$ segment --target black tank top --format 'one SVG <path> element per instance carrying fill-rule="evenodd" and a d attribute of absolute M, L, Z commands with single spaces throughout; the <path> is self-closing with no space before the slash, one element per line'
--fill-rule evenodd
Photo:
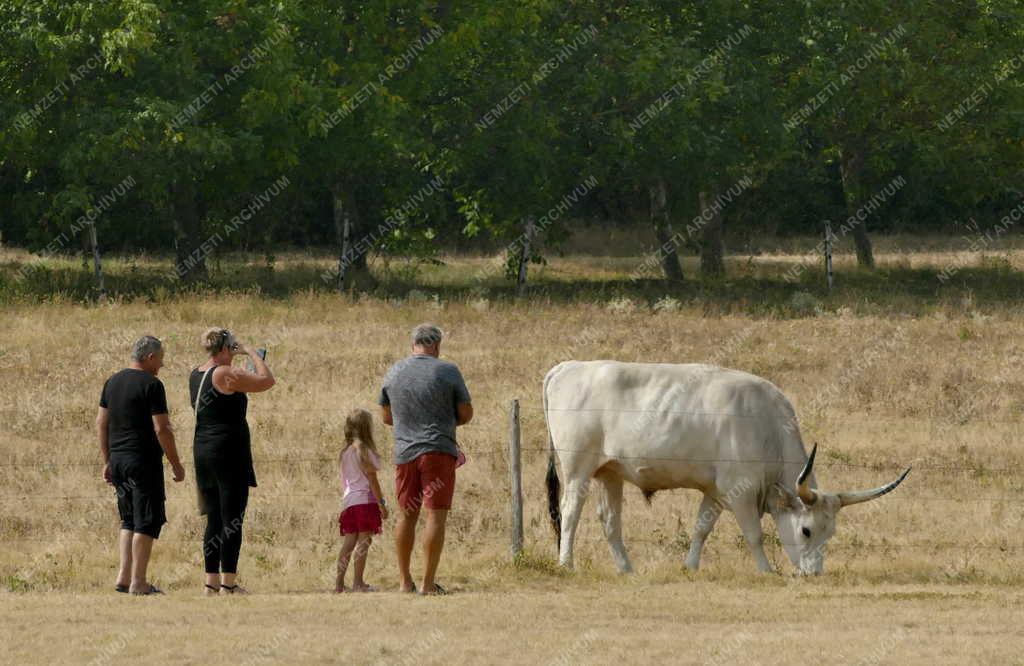
<path fill-rule="evenodd" d="M 204 383 L 202 379 L 206 372 L 194 368 L 189 378 L 191 403 L 194 409 L 198 399 L 200 408 L 197 414 L 193 448 L 197 482 L 200 487 L 209 487 L 226 483 L 234 485 L 243 484 L 255 487 L 256 483 L 252 461 L 250 433 L 246 418 L 248 400 L 245 393 L 222 394 L 213 385 L 211 369 Z M 202 395 L 197 395 L 202 382 Z"/>

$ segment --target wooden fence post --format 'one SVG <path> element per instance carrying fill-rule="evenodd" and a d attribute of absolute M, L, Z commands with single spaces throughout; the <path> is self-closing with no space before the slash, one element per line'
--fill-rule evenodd
<path fill-rule="evenodd" d="M 521 460 L 519 405 L 518 398 L 511 401 L 510 420 L 509 454 L 511 479 L 511 550 L 514 558 L 523 550 L 523 506 Z"/>

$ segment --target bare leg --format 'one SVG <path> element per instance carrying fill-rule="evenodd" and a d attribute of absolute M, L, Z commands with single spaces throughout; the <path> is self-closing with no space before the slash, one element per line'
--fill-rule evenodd
<path fill-rule="evenodd" d="M 427 513 L 423 547 L 424 551 L 425 569 L 422 589 L 422 593 L 431 593 L 435 591 L 435 576 L 439 563 L 444 544 L 446 521 L 448 510 L 444 509 L 432 509 L 428 508 Z"/>
<path fill-rule="evenodd" d="M 695 572 L 699 568 L 702 551 L 706 539 L 715 525 L 723 509 L 721 505 L 709 495 L 705 494 L 699 507 L 694 527 L 693 535 L 687 558 L 684 565 Z"/>
<path fill-rule="evenodd" d="M 631 573 L 633 569 L 624 545 L 622 534 L 622 514 L 623 478 L 614 473 L 601 473 L 594 477 L 598 482 L 598 487 L 601 491 L 598 496 L 598 515 L 603 527 L 611 552 L 619 573 Z"/>
<path fill-rule="evenodd" d="M 350 559 L 357 542 L 358 535 L 354 533 L 350 533 L 343 536 L 342 546 L 339 555 L 337 568 L 335 592 L 344 592 L 344 580 Z"/>
<path fill-rule="evenodd" d="M 149 584 L 146 577 L 154 540 L 151 536 L 136 532 L 132 537 L 132 578 L 129 592 L 142 594 L 149 591 Z"/>
<path fill-rule="evenodd" d="M 204 593 L 208 596 L 213 596 L 217 595 L 221 584 L 220 575 L 216 573 L 205 573 L 205 583 L 207 587 L 204 589 Z"/>
<path fill-rule="evenodd" d="M 129 587 L 131 583 L 132 569 L 132 537 L 133 533 L 131 530 L 121 529 L 119 533 L 119 568 L 116 585 L 125 587 Z"/>
<path fill-rule="evenodd" d="M 353 584 L 352 586 L 354 590 L 364 590 L 368 587 L 364 580 L 364 574 L 368 550 L 372 542 L 372 532 L 359 533 L 354 551 L 353 568 Z"/>
<path fill-rule="evenodd" d="M 414 544 L 416 525 L 419 514 L 419 509 L 412 511 L 399 511 L 395 534 L 397 560 L 400 572 L 400 592 L 411 592 L 416 589 L 411 574 L 411 556 Z"/>
<path fill-rule="evenodd" d="M 575 534 L 589 484 L 589 479 L 583 482 L 572 479 L 567 481 L 566 490 L 562 498 L 561 505 L 562 527 L 559 561 L 560 565 L 569 569 L 573 569 L 573 547 Z"/>
<path fill-rule="evenodd" d="M 760 516 L 757 511 L 753 498 L 744 497 L 732 502 L 732 509 L 740 528 L 755 559 L 759 571 L 772 573 L 773 569 L 765 554 L 763 546 L 763 534 L 760 521 Z"/>

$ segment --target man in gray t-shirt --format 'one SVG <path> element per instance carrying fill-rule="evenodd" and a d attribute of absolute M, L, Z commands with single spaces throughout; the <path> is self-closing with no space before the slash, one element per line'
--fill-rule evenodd
<path fill-rule="evenodd" d="M 469 393 L 458 367 L 439 358 L 442 333 L 435 325 L 423 324 L 413 330 L 412 356 L 396 363 L 386 374 L 379 398 L 384 423 L 394 426 L 396 477 L 396 491 L 399 508 L 396 530 L 396 547 L 401 578 L 401 591 L 415 592 L 410 567 L 416 527 L 421 506 L 427 509 L 425 544 L 426 565 L 421 593 L 432 594 L 445 592 L 434 580 L 444 541 L 446 517 L 454 494 L 456 462 L 461 453 L 456 443 L 456 427 L 471 421 L 473 412 Z"/>

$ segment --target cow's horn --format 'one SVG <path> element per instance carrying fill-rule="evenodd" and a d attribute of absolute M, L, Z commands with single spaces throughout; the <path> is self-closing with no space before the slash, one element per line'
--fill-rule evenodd
<path fill-rule="evenodd" d="M 812 505 L 817 499 L 817 492 L 809 486 L 808 479 L 813 467 L 816 454 L 817 445 L 815 442 L 811 453 L 803 469 L 798 478 L 796 488 L 797 494 L 806 506 Z"/>
<path fill-rule="evenodd" d="M 907 468 L 895 481 L 881 487 L 869 490 L 837 493 L 840 500 L 840 506 L 843 507 L 871 500 L 882 496 L 894 490 L 905 478 L 908 474 L 911 468 Z"/>

